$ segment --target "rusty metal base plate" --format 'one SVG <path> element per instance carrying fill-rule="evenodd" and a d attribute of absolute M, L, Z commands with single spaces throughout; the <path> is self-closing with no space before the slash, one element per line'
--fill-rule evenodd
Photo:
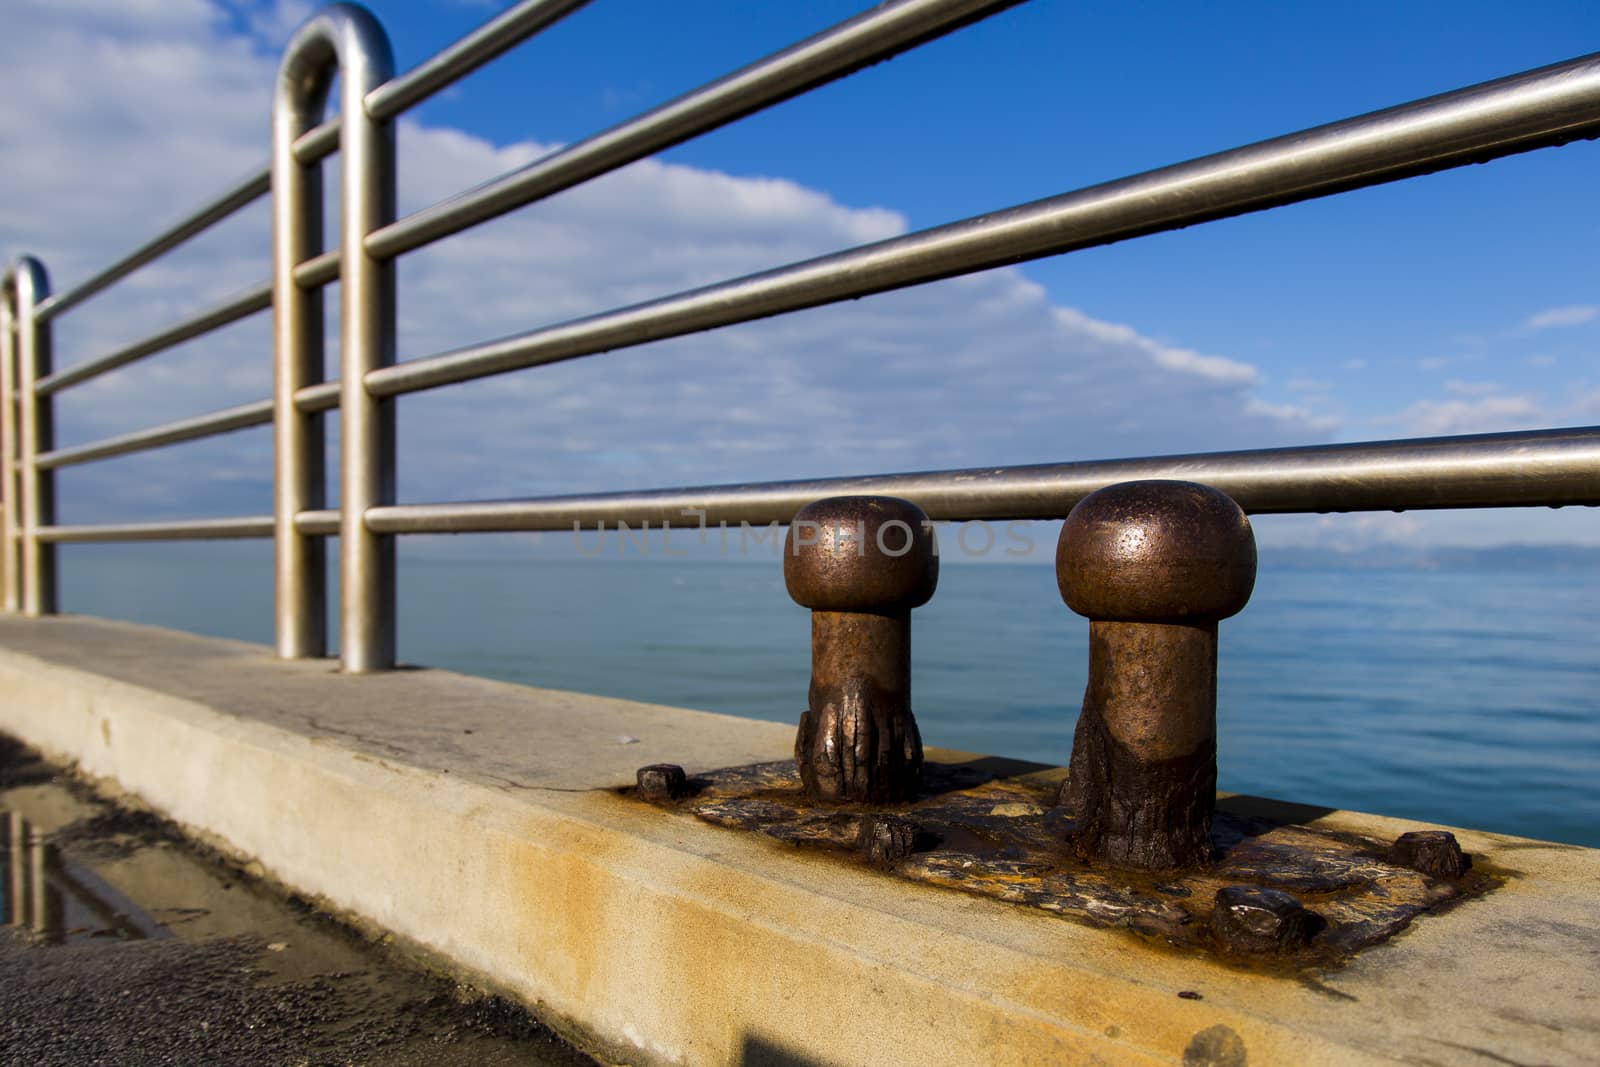
<path fill-rule="evenodd" d="M 876 866 L 898 877 L 1013 902 L 1094 926 L 1123 929 L 1155 944 L 1216 957 L 1230 964 L 1284 970 L 1337 967 L 1365 948 L 1397 934 L 1417 915 L 1487 891 L 1501 882 L 1492 872 L 1474 868 L 1459 878 L 1433 878 L 1388 860 L 1389 843 L 1315 828 L 1283 817 L 1286 806 L 1220 806 L 1213 823 L 1214 860 L 1204 869 L 1156 875 L 1086 866 L 1070 858 L 1063 843 L 1072 831 L 1071 819 L 1053 803 L 1060 774 L 1006 773 L 1007 766 L 1037 771 L 1038 767 L 999 759 L 960 764 L 927 764 L 923 798 L 909 805 L 829 807 L 809 804 L 792 760 L 712 771 L 689 779 L 690 796 L 654 802 L 721 826 L 758 833 L 799 846 L 826 850 L 868 865 L 855 846 L 864 814 L 887 814 L 915 822 L 917 843 L 910 855 Z M 1226 886 L 1264 887 L 1288 892 L 1326 923 L 1307 946 L 1259 957 L 1230 956 L 1209 932 L 1216 891 Z M 1325 809 L 1303 809 L 1305 817 L 1324 813 Z"/>

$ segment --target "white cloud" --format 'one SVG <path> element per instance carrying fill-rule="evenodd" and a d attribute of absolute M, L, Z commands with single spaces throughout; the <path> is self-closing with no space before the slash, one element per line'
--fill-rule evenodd
<path fill-rule="evenodd" d="M 1004 270 L 455 387 L 401 400 L 401 497 L 411 500 L 532 494 L 1310 443 L 1330 436 L 1337 421 L 1305 406 L 1268 404 L 1255 394 L 1262 376 L 1246 362 L 1163 343 L 1079 309 L 1058 307 L 1017 269 Z M 129 8 L 105 22 L 103 5 L 19 0 L 0 46 L 0 136 L 8 162 L 0 172 L 0 246 L 41 253 L 61 283 L 73 284 L 266 158 L 267 111 L 276 60 L 259 42 L 291 25 L 301 8 L 293 2 L 225 9 L 190 0 Z M 845 206 L 795 183 L 648 161 L 405 258 L 400 266 L 402 358 L 412 358 L 902 233 L 905 220 L 891 209 Z M 267 321 L 264 315 L 62 396 L 61 437 L 67 444 L 268 395 Z M 64 472 L 63 516 L 70 520 L 267 509 L 270 466 L 265 432 L 256 432 Z M 60 362 L 88 358 L 267 275 L 265 217 L 260 207 L 61 320 Z M 464 131 L 401 124 L 401 209 L 415 210 L 548 151 L 534 142 L 497 147 Z"/>
<path fill-rule="evenodd" d="M 1303 424 L 1322 434 L 1331 434 L 1339 428 L 1341 421 L 1337 416 L 1316 413 L 1304 405 L 1271 404 L 1251 397 L 1246 403 L 1245 410 L 1247 414 L 1276 421 L 1285 426 Z"/>
<path fill-rule="evenodd" d="M 1512 393 L 1500 382 L 1451 379 L 1443 383 L 1443 395 L 1419 399 L 1399 411 L 1369 420 L 1376 427 L 1397 427 L 1406 437 L 1505 432 L 1591 424 L 1600 418 L 1600 393 L 1590 383 L 1572 382 L 1554 400 L 1526 390 Z"/>
<path fill-rule="evenodd" d="M 1551 424 L 1549 417 L 1540 404 L 1530 397 L 1521 395 L 1487 395 L 1470 399 L 1424 400 L 1412 404 L 1399 414 L 1378 421 L 1382 423 L 1399 423 L 1407 433 L 1424 436 L 1493 432 L 1535 428 Z"/>
<path fill-rule="evenodd" d="M 1470 397 L 1483 397 L 1503 392 L 1504 388 L 1500 383 L 1492 382 L 1471 382 L 1458 379 L 1452 379 L 1445 382 L 1445 390 L 1455 396 Z"/>
<path fill-rule="evenodd" d="M 1128 326 L 1097 321 L 1073 309 L 1059 307 L 1056 312 L 1058 318 L 1066 328 L 1080 331 L 1097 340 L 1125 346 L 1145 353 L 1159 365 L 1172 370 L 1187 372 L 1221 383 L 1256 384 L 1261 378 L 1255 366 L 1226 358 L 1201 355 L 1190 350 L 1168 346 L 1142 336 Z"/>
<path fill-rule="evenodd" d="M 1575 326 L 1585 324 L 1600 316 L 1600 306 L 1592 305 L 1574 305 L 1551 308 L 1541 311 L 1529 317 L 1524 324 L 1525 328 L 1533 330 Z"/>
<path fill-rule="evenodd" d="M 1587 421 L 1592 421 L 1600 418 L 1600 390 L 1590 390 L 1575 397 L 1572 406 L 1575 415 Z"/>
<path fill-rule="evenodd" d="M 284 45 L 293 33 L 312 13 L 319 6 L 308 0 L 222 0 L 228 8 L 235 9 L 249 32 L 259 44 L 276 51 Z"/>

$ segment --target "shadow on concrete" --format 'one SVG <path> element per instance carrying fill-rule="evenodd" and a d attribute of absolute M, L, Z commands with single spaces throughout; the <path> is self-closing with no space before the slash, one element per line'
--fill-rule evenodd
<path fill-rule="evenodd" d="M 738 1062 L 743 1067 L 821 1067 L 822 1061 L 787 1046 L 781 1045 L 766 1036 L 746 1033 Z"/>
<path fill-rule="evenodd" d="M 924 781 L 920 796 L 925 798 L 973 788 L 994 780 L 1020 777 L 1054 770 L 1053 766 L 1021 760 L 989 756 L 958 762 L 945 762 L 927 761 L 924 765 Z"/>
<path fill-rule="evenodd" d="M 1293 803 L 1249 795 L 1239 795 L 1218 800 L 1217 815 L 1213 823 L 1213 843 L 1224 850 L 1244 839 L 1262 835 L 1285 826 L 1303 826 L 1338 811 L 1331 807 Z"/>

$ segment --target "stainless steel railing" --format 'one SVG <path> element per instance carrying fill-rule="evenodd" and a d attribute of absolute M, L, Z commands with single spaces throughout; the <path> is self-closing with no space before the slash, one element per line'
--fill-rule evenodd
<path fill-rule="evenodd" d="M 1600 135 L 1600 54 L 819 258 L 420 359 L 396 364 L 393 262 L 400 255 L 578 185 L 1009 7 L 1019 0 L 900 0 L 882 5 L 619 125 L 406 218 L 395 218 L 392 118 L 584 5 L 588 0 L 526 0 L 409 72 L 392 78 L 387 40 L 377 21 L 361 8 L 338 3 L 314 15 L 286 46 L 274 102 L 271 164 L 75 288 L 50 298 L 43 266 L 23 256 L 5 273 L 0 312 L 0 537 L 5 610 L 44 615 L 55 609 L 55 543 L 273 537 L 276 551 L 278 655 L 292 659 L 325 654 L 325 538 L 340 536 L 342 666 L 358 674 L 394 665 L 395 534 L 568 529 L 579 523 L 785 523 L 809 500 L 844 492 L 883 492 L 914 499 L 936 520 L 1058 518 L 1095 487 L 1135 478 L 1180 477 L 1215 485 L 1254 513 L 1600 504 L 1600 427 L 1226 453 L 451 504 L 399 504 L 395 497 L 395 396 L 631 346 L 1121 240 Z M 269 423 L 275 427 L 274 514 L 203 520 L 67 526 L 54 524 L 54 470 Z M 54 448 L 51 420 L 54 394 L 269 308 L 274 312 L 273 398 L 68 448 Z M 137 342 L 51 373 L 51 321 L 270 192 L 273 211 L 273 278 Z M 319 162 L 337 150 L 343 158 L 337 247 L 323 250 Z M 340 283 L 341 375 L 324 382 L 322 286 Z M 321 414 L 341 409 L 340 510 L 327 509 Z M 342 90 L 335 118 L 324 122 L 325 95 L 336 73 Z"/>

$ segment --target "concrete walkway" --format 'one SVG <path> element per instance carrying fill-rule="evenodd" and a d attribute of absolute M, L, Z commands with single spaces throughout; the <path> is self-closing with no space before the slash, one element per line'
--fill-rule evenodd
<path fill-rule="evenodd" d="M 1273 1064 L 1591 1062 L 1600 1046 L 1600 856 L 1588 850 L 1461 831 L 1461 844 L 1479 859 L 1515 873 L 1508 887 L 1417 924 L 1342 970 L 1293 978 L 1252 972 L 993 901 L 902 881 L 636 803 L 614 793 L 642 763 L 679 762 L 691 772 L 788 756 L 793 730 L 783 726 L 416 670 L 366 678 L 340 676 L 329 663 L 279 664 L 262 648 L 107 622 L 65 618 L 0 621 L 0 728 L 105 779 L 325 906 L 388 929 L 521 999 L 614 1059 L 645 1063 L 1078 1063 Z M 1319 825 L 1390 838 L 1420 825 L 1336 812 Z"/>

